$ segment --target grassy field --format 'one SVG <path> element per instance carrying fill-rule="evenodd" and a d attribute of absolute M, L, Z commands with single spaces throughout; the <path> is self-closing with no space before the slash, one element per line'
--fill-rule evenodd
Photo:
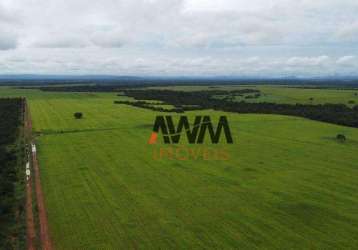
<path fill-rule="evenodd" d="M 156 112 L 125 105 L 112 104 L 114 100 L 123 100 L 114 93 L 57 93 L 23 90 L 13 90 L 0 88 L 0 96 L 27 96 L 30 102 L 34 128 L 38 135 L 38 147 L 42 181 L 48 212 L 51 233 L 56 249 L 283 249 L 355 249 L 358 244 L 358 180 L 358 129 L 332 125 L 293 117 L 270 115 L 241 115 L 207 110 L 186 113 L 191 117 L 200 114 L 208 114 L 214 118 L 224 114 L 228 116 L 235 143 L 223 146 L 232 154 L 229 161 L 215 161 L 195 160 L 185 161 L 152 159 L 152 150 L 158 147 L 147 144 Z M 334 138 L 339 133 L 345 134 L 348 139 L 346 143 L 339 143 Z M 84 112 L 84 120 L 75 120 L 72 114 L 78 111 Z M 343 96 L 334 97 L 317 92 L 317 97 L 342 100 Z"/>

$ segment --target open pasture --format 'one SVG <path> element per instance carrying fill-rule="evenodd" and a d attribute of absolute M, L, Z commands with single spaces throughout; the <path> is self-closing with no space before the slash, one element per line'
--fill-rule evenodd
<path fill-rule="evenodd" d="M 358 130 L 294 117 L 271 115 L 245 115 L 206 110 L 185 113 L 190 117 L 200 114 L 210 115 L 213 119 L 227 114 L 235 143 L 224 146 L 231 154 L 229 161 L 190 160 L 186 161 L 164 160 L 153 161 L 152 154 L 153 146 L 147 144 L 157 112 L 125 105 L 119 105 L 112 102 L 122 99 L 114 93 L 55 93 L 49 92 L 0 89 L 0 96 L 25 96 L 29 99 L 35 133 L 39 134 L 37 140 L 42 182 L 45 195 L 52 238 L 56 249 L 206 249 L 210 248 L 227 249 L 354 249 L 358 244 L 358 194 Z M 334 137 L 339 133 L 345 134 L 348 139 L 345 143 L 338 143 Z M 83 112 L 84 118 L 80 120 L 73 119 L 73 112 Z"/>

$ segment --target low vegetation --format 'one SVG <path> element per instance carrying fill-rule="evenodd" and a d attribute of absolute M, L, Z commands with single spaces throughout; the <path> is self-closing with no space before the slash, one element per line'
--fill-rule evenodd
<path fill-rule="evenodd" d="M 74 115 L 75 119 L 82 119 L 83 117 L 83 113 L 81 112 L 75 112 Z"/>
<path fill-rule="evenodd" d="M 345 142 L 346 140 L 346 136 L 342 134 L 338 134 L 336 137 L 337 140 L 341 142 Z"/>

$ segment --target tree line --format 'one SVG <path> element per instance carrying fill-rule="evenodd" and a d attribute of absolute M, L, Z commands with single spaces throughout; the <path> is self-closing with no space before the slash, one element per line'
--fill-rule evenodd
<path fill-rule="evenodd" d="M 228 99 L 218 99 L 214 96 L 221 95 L 227 95 L 240 94 L 240 90 L 230 91 L 214 90 L 189 92 L 168 90 L 146 90 L 134 89 L 123 91 L 126 96 L 132 97 L 137 100 L 157 100 L 161 101 L 165 104 L 173 105 L 177 109 L 185 110 L 210 109 L 240 113 L 274 114 L 296 116 L 324 122 L 353 127 L 358 127 L 358 105 L 351 108 L 343 104 L 320 104 L 316 105 L 310 104 L 281 104 L 264 102 L 260 103 L 249 103 L 244 101 L 238 102 L 232 101 Z M 149 108 L 142 103 L 137 104 L 132 102 L 127 104 Z"/>
<path fill-rule="evenodd" d="M 19 222 L 24 216 L 24 190 L 20 190 L 24 180 L 23 176 L 25 169 L 23 165 L 23 149 L 22 144 L 18 143 L 19 128 L 22 123 L 22 117 L 24 109 L 23 100 L 19 98 L 13 99 L 0 99 L 0 249 L 20 249 L 19 243 L 24 236 L 24 225 L 19 224 Z M 23 238 L 21 242 L 25 242 Z"/>

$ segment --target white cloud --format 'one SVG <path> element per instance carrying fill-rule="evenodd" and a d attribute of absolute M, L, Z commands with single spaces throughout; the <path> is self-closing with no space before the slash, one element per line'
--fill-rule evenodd
<path fill-rule="evenodd" d="M 357 58 L 354 56 L 344 56 L 337 59 L 337 64 L 343 66 L 349 66 L 356 65 L 358 62 Z"/>
<path fill-rule="evenodd" d="M 311 57 L 293 57 L 288 59 L 287 61 L 287 65 L 290 66 L 297 66 L 301 67 L 314 66 L 323 66 L 329 63 L 330 59 L 329 57 L 324 55 L 325 56 Z"/>
<path fill-rule="evenodd" d="M 110 29 L 106 31 L 96 31 L 91 34 L 90 40 L 94 45 L 105 48 L 119 48 L 123 46 L 129 42 L 128 40 L 129 38 L 122 31 L 114 29 Z"/>
<path fill-rule="evenodd" d="M 2 0 L 0 7 L 0 50 L 8 55 L 27 59 L 22 61 L 7 61 L 9 57 L 0 55 L 0 62 L 8 66 L 0 68 L 0 73 L 37 70 L 41 72 L 91 72 L 121 74 L 135 73 L 142 74 L 230 74 L 242 75 L 249 74 L 327 74 L 344 71 L 343 66 L 358 67 L 354 58 L 345 55 L 358 53 L 358 19 L 356 15 L 358 11 L 358 2 L 354 0 L 302 0 L 298 1 L 276 0 L 267 1 L 257 0 L 110 0 L 95 1 L 75 0 L 70 1 L 56 0 Z"/>

